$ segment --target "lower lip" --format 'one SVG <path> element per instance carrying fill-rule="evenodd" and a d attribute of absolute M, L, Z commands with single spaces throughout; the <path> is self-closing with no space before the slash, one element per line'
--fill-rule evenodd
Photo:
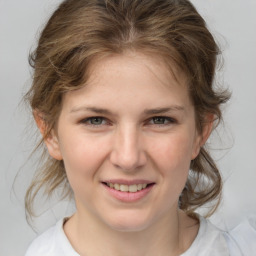
<path fill-rule="evenodd" d="M 138 201 L 147 196 L 149 192 L 150 192 L 154 185 L 150 185 L 144 189 L 141 190 L 136 192 L 124 192 L 116 190 L 107 186 L 108 185 L 103 184 L 103 185 L 107 190 L 111 196 L 119 200 L 119 201 L 126 202 L 134 202 Z"/>

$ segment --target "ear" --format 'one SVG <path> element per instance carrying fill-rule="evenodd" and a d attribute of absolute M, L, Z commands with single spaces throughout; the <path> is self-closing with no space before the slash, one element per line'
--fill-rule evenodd
<path fill-rule="evenodd" d="M 33 114 L 35 121 L 39 130 L 43 137 L 44 141 L 49 153 L 54 159 L 59 160 L 63 160 L 62 155 L 60 150 L 58 138 L 54 130 L 51 131 L 50 134 L 47 134 L 47 125 L 44 119 L 44 115 L 41 113 L 37 111 L 34 111 Z"/>
<path fill-rule="evenodd" d="M 214 119 L 214 115 L 212 114 L 207 114 L 204 119 L 205 121 L 203 125 L 201 133 L 196 135 L 196 137 L 194 147 L 192 154 L 192 159 L 195 159 L 198 155 L 202 146 L 205 144 L 211 133 L 213 128 Z M 199 133 L 199 131 L 196 132 Z"/>

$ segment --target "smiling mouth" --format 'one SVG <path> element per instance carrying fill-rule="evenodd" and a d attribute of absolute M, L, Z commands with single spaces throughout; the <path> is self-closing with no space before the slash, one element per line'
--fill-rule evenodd
<path fill-rule="evenodd" d="M 130 185 L 114 183 L 107 183 L 103 182 L 104 185 L 108 186 L 108 187 L 118 191 L 125 192 L 135 193 L 139 191 L 143 190 L 148 187 L 153 185 L 155 183 L 145 184 L 147 183 L 139 184 L 134 184 Z"/>

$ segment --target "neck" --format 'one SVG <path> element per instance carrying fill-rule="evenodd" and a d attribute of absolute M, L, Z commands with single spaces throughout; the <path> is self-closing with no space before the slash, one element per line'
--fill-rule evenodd
<path fill-rule="evenodd" d="M 195 222 L 188 221 L 188 217 L 181 211 L 177 210 L 165 216 L 149 227 L 139 231 L 117 231 L 102 223 L 97 220 L 94 220 L 95 217 L 89 216 L 86 214 L 75 213 L 66 224 L 64 228 L 68 238 L 74 248 L 81 256 L 88 255 L 94 255 L 99 256 L 103 255 L 124 256 L 134 256 L 145 255 L 149 256 L 162 255 L 168 255 L 173 256 L 179 255 L 189 247 L 195 238 L 198 229 Z M 190 230 L 186 230 L 189 226 Z M 191 231 L 191 227 L 195 228 Z"/>

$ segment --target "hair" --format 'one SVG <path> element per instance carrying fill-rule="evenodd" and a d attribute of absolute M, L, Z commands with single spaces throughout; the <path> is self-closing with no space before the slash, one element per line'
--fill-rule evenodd
<path fill-rule="evenodd" d="M 42 191 L 49 196 L 60 186 L 64 188 L 62 196 L 73 195 L 67 179 L 63 161 L 56 160 L 49 156 L 43 142 L 54 128 L 57 122 L 62 106 L 62 97 L 66 92 L 82 88 L 89 77 L 89 68 L 94 61 L 104 56 L 116 54 L 122 54 L 126 51 L 136 51 L 160 56 L 168 63 L 172 63 L 185 74 L 190 95 L 195 111 L 197 129 L 201 131 L 206 122 L 205 115 L 212 114 L 215 118 L 215 128 L 223 118 L 219 107 L 229 99 L 229 93 L 225 91 L 218 91 L 214 86 L 214 81 L 217 58 L 220 51 L 204 20 L 190 2 L 186 0 L 67 0 L 62 2 L 47 23 L 40 36 L 36 50 L 30 56 L 30 64 L 34 70 L 32 86 L 25 97 L 31 107 L 32 111 L 38 111 L 43 119 L 46 129 L 37 149 L 42 146 L 45 158 L 41 161 L 42 165 L 37 171 L 31 184 L 27 191 L 25 201 L 27 216 L 34 216 L 33 203 L 38 192 Z M 189 176 L 179 200 L 179 207 L 192 217 L 197 208 L 209 202 L 215 202 L 208 213 L 213 213 L 220 201 L 222 186 L 222 180 L 218 168 L 207 150 L 202 146 L 199 154 L 191 163 Z"/>

